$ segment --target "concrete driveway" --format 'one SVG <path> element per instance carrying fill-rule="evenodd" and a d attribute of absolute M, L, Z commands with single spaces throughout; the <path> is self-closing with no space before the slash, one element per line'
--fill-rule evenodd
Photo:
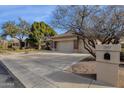
<path fill-rule="evenodd" d="M 7 56 L 3 56 L 2 59 L 3 64 L 8 68 L 15 77 L 17 77 L 20 82 L 26 87 L 36 87 L 40 88 L 45 87 L 43 88 L 52 87 L 71 87 L 69 88 L 76 87 L 109 87 L 105 85 L 107 84 L 100 83 L 102 82 L 97 82 L 94 80 L 85 78 L 75 75 L 75 74 L 64 71 L 64 69 L 73 64 L 81 59 L 86 57 L 87 56 L 89 55 L 85 54 L 72 54 L 62 53 L 42 52 L 38 52 L 40 53 L 24 54 L 19 54 Z"/>

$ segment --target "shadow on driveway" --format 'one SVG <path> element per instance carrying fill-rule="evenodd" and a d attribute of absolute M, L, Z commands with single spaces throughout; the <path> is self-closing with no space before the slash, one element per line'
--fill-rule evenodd
<path fill-rule="evenodd" d="M 87 83 L 88 84 L 92 82 L 92 80 L 91 79 L 83 78 L 72 73 L 65 72 L 61 71 L 57 71 L 55 72 L 54 72 L 45 76 L 46 77 L 51 80 L 57 82 L 64 82 L 77 83 Z"/>
<path fill-rule="evenodd" d="M 72 73 L 65 72 L 59 71 L 55 71 L 57 72 L 54 72 L 50 74 L 45 76 L 46 77 L 50 80 L 54 82 L 60 83 L 61 86 L 61 83 L 70 83 L 70 85 L 73 84 L 77 84 L 83 87 L 102 87 L 100 88 L 112 87 L 110 86 L 109 85 L 105 83 L 99 82 L 93 79 L 90 79 L 76 75 Z"/>

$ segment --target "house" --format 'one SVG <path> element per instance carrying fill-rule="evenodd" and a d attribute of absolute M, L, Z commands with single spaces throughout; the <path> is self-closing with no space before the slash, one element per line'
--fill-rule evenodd
<path fill-rule="evenodd" d="M 85 51 L 83 44 L 83 41 L 79 39 L 76 35 L 73 34 L 73 31 L 68 31 L 63 34 L 54 36 L 53 38 L 52 36 L 53 45 L 53 49 L 54 51 L 67 52 L 71 53 L 74 52 L 79 52 L 88 53 L 86 49 Z"/>
<path fill-rule="evenodd" d="M 19 49 L 21 44 L 22 48 L 25 48 L 25 41 L 22 41 L 20 44 L 20 41 L 16 38 L 12 38 L 10 41 L 9 48 L 18 49 Z"/>
<path fill-rule="evenodd" d="M 73 52 L 84 53 L 88 53 L 88 51 L 84 48 L 83 41 L 77 37 L 77 36 L 73 34 L 73 31 L 68 31 L 63 34 L 57 35 L 51 38 L 53 42 L 52 46 L 52 50 L 54 51 L 65 52 L 72 53 Z M 123 49 L 124 49 L 124 38 L 123 36 L 120 40 L 120 43 Z M 98 42 L 97 40 L 98 44 L 100 44 L 99 40 Z"/>
<path fill-rule="evenodd" d="M 19 47 L 20 45 L 20 43 L 18 39 L 14 38 L 12 38 L 12 45 L 15 46 Z"/>
<path fill-rule="evenodd" d="M 8 47 L 8 41 L 1 39 L 0 42 L 0 48 L 5 49 L 9 48 Z"/>

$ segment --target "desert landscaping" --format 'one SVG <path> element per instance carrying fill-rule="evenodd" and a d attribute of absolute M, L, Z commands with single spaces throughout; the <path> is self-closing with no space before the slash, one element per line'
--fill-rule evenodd
<path fill-rule="evenodd" d="M 0 6 L 2 10 L 1 10 L 4 16 L 0 16 L 1 20 L 0 25 L 0 87 L 3 88 L 109 88 L 113 87 L 120 88 L 124 88 L 124 6 L 104 5 L 98 5 L 100 6 L 92 5 L 78 5 L 72 6 L 68 5 L 64 6 L 41 6 L 26 6 L 5 6 L 7 7 Z M 15 12 L 13 13 L 9 12 L 11 8 Z"/>

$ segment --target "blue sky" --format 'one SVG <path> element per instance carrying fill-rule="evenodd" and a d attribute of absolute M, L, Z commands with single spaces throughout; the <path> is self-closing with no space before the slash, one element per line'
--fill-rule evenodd
<path fill-rule="evenodd" d="M 52 12 L 55 10 L 56 6 L 48 5 L 50 6 L 44 5 L 31 5 L 33 6 L 28 5 L 24 6 L 25 5 L 18 6 L 20 5 L 13 5 L 7 6 L 3 5 L 3 7 L 1 4 L 0 9 L 0 25 L 1 25 L 5 22 L 9 20 L 10 20 L 14 21 L 13 20 L 17 21 L 19 17 L 20 17 L 26 20 L 27 22 L 32 23 L 35 21 L 43 21 L 49 24 L 50 24 L 50 21 L 52 17 Z M 58 33 L 62 33 L 63 32 L 58 29 L 55 29 Z"/>

